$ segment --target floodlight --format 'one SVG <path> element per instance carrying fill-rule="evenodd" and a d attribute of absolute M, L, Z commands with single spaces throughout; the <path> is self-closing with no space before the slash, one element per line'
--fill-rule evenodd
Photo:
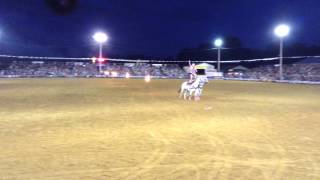
<path fill-rule="evenodd" d="M 223 40 L 219 38 L 214 41 L 214 45 L 219 48 L 223 45 Z"/>
<path fill-rule="evenodd" d="M 99 43 L 104 43 L 108 40 L 108 36 L 104 33 L 102 32 L 98 32 L 94 34 L 93 37 L 94 40 Z"/>
<path fill-rule="evenodd" d="M 275 35 L 281 38 L 282 38 L 289 35 L 290 31 L 290 27 L 288 25 L 282 24 L 280 25 L 278 25 L 274 30 Z"/>

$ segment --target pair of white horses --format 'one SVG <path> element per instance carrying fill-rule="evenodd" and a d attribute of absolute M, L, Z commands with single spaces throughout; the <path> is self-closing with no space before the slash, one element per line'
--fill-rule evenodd
<path fill-rule="evenodd" d="M 201 96 L 204 85 L 209 82 L 207 77 L 206 76 L 198 75 L 193 83 L 190 83 L 186 82 L 182 83 L 181 87 L 179 91 L 180 95 L 178 96 L 181 98 L 183 97 L 186 101 L 188 97 L 189 100 L 191 100 L 193 96 L 195 101 L 199 101 Z"/>

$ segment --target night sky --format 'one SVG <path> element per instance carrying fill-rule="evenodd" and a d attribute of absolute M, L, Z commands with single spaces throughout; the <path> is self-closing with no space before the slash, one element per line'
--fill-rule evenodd
<path fill-rule="evenodd" d="M 105 53 L 123 56 L 134 54 L 143 54 L 151 56 L 175 56 L 182 48 L 195 47 L 204 42 L 211 41 L 216 37 L 231 36 L 238 36 L 245 47 L 256 48 L 264 48 L 269 44 L 278 40 L 273 35 L 274 26 L 282 22 L 288 23 L 292 27 L 292 31 L 285 43 L 302 42 L 308 44 L 320 44 L 320 0 L 314 0 L 192 0 L 79 0 L 77 7 L 67 15 L 59 15 L 49 8 L 43 0 L 0 0 L 0 54 L 47 56 L 66 56 L 70 57 L 91 56 L 97 53 L 97 46 L 91 37 L 95 31 L 100 30 L 107 32 L 111 40 L 106 44 Z"/>

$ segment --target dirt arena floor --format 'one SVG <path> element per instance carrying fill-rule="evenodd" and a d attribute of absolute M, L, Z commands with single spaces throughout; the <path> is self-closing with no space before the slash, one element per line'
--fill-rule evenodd
<path fill-rule="evenodd" d="M 248 82 L 212 81 L 205 87 L 201 102 L 189 102 L 177 98 L 177 90 L 182 80 L 153 80 L 147 84 L 143 80 L 105 79 L 0 79 L 0 179 L 37 180 L 50 179 L 95 179 L 99 180 L 110 179 L 157 179 L 161 180 L 182 179 L 203 180 L 209 179 L 250 180 L 269 179 L 282 180 L 287 179 L 316 180 L 320 179 L 320 86 Z"/>

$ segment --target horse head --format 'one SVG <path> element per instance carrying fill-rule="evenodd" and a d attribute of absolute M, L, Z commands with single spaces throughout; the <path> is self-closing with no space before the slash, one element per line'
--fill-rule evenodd
<path fill-rule="evenodd" d="M 207 82 L 208 84 L 208 78 L 205 76 L 200 76 L 202 77 L 197 77 L 199 78 L 199 82 L 198 86 L 201 87 L 203 87 Z"/>

